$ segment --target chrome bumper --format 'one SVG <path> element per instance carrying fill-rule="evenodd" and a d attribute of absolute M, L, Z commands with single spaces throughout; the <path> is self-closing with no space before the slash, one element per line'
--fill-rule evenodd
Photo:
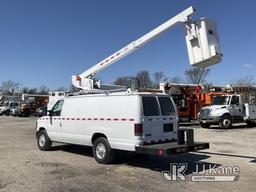
<path fill-rule="evenodd" d="M 211 124 L 219 123 L 221 117 L 219 116 L 208 116 L 200 117 L 199 115 L 198 120 L 201 124 L 202 123 L 213 123 Z"/>

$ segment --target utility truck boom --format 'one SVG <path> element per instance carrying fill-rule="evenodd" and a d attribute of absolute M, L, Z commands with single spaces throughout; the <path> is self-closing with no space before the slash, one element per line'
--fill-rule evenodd
<path fill-rule="evenodd" d="M 222 55 L 220 51 L 219 41 L 215 22 L 204 19 L 195 22 L 191 21 L 190 16 L 195 13 L 195 8 L 191 6 L 182 12 L 167 21 L 146 34 L 111 55 L 98 63 L 79 75 L 72 76 L 72 82 L 75 87 L 85 90 L 89 91 L 93 89 L 95 84 L 100 88 L 100 82 L 95 82 L 94 83 L 93 77 L 95 74 L 126 56 L 139 48 L 143 45 L 151 41 L 160 35 L 173 27 L 179 23 L 184 23 L 186 32 L 186 40 L 190 62 L 193 66 L 205 67 L 213 64 L 220 63 Z"/>

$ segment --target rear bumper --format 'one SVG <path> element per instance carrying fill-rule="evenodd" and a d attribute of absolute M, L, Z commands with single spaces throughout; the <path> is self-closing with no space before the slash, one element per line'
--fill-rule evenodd
<path fill-rule="evenodd" d="M 194 130 L 192 129 L 179 129 L 178 140 L 178 142 L 173 142 L 158 144 L 136 146 L 134 151 L 140 154 L 147 154 L 165 156 L 183 153 L 196 151 L 198 150 L 209 149 L 209 143 L 203 142 L 194 142 Z"/>
<path fill-rule="evenodd" d="M 141 146 L 135 147 L 135 149 L 136 153 L 143 154 L 148 154 L 155 155 L 166 156 L 175 154 L 179 154 L 189 152 L 191 152 L 204 149 L 209 149 L 209 143 L 199 142 L 194 142 L 194 144 L 193 145 L 189 145 L 185 144 L 179 145 L 175 143 L 156 144 L 154 145 Z"/>

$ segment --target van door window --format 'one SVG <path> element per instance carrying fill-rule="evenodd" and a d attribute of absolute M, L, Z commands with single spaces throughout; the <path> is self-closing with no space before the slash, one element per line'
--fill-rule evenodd
<path fill-rule="evenodd" d="M 175 114 L 175 112 L 173 104 L 170 98 L 168 97 L 158 97 L 159 103 L 160 103 L 161 111 L 162 115 L 171 115 Z"/>
<path fill-rule="evenodd" d="M 60 116 L 61 114 L 62 107 L 64 102 L 64 100 L 61 100 L 57 102 L 52 109 L 52 116 Z"/>
<path fill-rule="evenodd" d="M 158 116 L 159 114 L 159 109 L 157 101 L 155 97 L 142 97 L 143 108 L 144 112 L 144 116 Z"/>

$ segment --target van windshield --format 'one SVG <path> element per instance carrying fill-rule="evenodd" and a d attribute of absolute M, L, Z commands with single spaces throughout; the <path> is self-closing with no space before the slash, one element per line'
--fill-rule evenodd
<path fill-rule="evenodd" d="M 170 98 L 168 97 L 158 97 L 159 103 L 160 103 L 161 111 L 162 115 L 171 115 L 175 114 L 175 110 L 172 102 Z"/>
<path fill-rule="evenodd" d="M 144 114 L 146 116 L 158 116 L 159 114 L 159 110 L 157 101 L 155 97 L 142 97 L 142 99 Z"/>
<path fill-rule="evenodd" d="M 212 100 L 212 105 L 228 105 L 230 100 L 230 96 L 214 96 Z"/>

